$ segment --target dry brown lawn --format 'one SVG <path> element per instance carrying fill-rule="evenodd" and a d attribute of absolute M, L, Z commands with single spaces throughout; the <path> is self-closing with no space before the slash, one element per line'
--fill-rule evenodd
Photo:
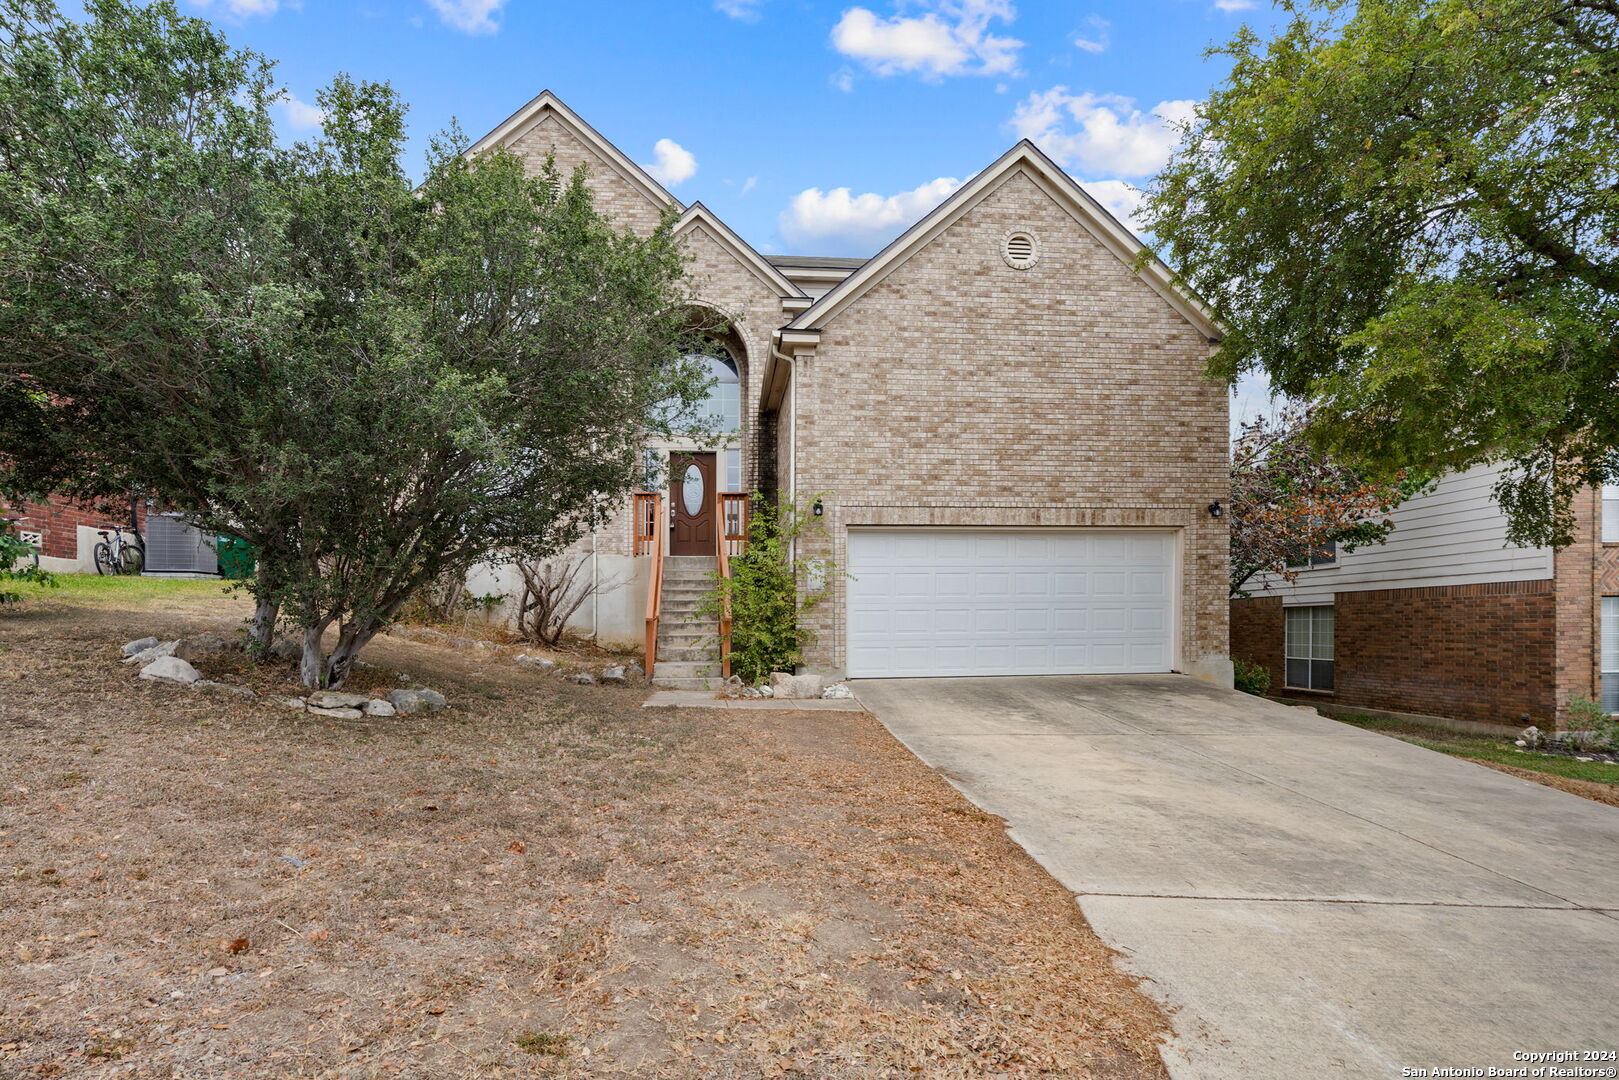
<path fill-rule="evenodd" d="M 437 716 L 339 721 L 292 712 L 272 703 L 140 681 L 115 648 L 134 636 L 231 629 L 243 602 L 193 590 L 180 597 L 34 599 L 0 617 L 0 1077 L 403 1077 L 427 1080 L 462 1077 L 1163 1077 L 1156 1049 L 1164 1020 L 1084 923 L 1072 898 L 1007 839 L 1001 821 L 978 811 L 862 714 L 646 710 L 642 691 L 568 686 L 489 655 L 388 638 L 368 649 L 366 682 L 397 685 L 401 672 L 447 694 L 453 707 Z M 250 669 L 235 655 L 203 673 L 290 691 L 287 672 Z"/>

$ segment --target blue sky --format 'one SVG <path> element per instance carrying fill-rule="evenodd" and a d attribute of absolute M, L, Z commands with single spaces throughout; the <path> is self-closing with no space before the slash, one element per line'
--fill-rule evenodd
<path fill-rule="evenodd" d="M 762 251 L 828 255 L 869 255 L 1023 135 L 1031 137 L 1113 210 L 1127 217 L 1138 186 L 1162 163 L 1174 139 L 1162 119 L 1182 115 L 1225 73 L 1222 61 L 1202 57 L 1209 45 L 1226 40 L 1242 21 L 1268 26 L 1276 15 L 1260 0 L 1161 0 L 1137 3 L 1036 0 L 865 0 L 856 4 L 803 0 L 676 0 L 602 3 L 577 0 L 181 0 L 182 7 L 217 21 L 233 41 L 270 55 L 292 97 L 281 110 L 284 132 L 297 137 L 318 121 L 315 92 L 337 72 L 390 81 L 411 105 L 414 169 L 426 136 L 455 118 L 473 138 L 483 134 L 541 90 L 549 87 L 632 158 L 651 167 L 683 202 L 701 200 Z"/>

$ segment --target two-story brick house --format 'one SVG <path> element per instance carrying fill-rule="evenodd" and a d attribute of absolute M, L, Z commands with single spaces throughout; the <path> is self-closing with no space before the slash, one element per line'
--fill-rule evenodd
<path fill-rule="evenodd" d="M 722 447 L 653 446 L 666 475 L 667 531 L 657 540 L 672 561 L 713 554 L 713 486 L 818 505 L 821 534 L 805 542 L 805 554 L 829 558 L 839 571 L 805 585 L 825 593 L 805 619 L 815 634 L 809 666 L 855 677 L 1183 671 L 1228 685 L 1226 575 L 1228 532 L 1216 506 L 1227 497 L 1227 392 L 1203 370 L 1220 331 L 1203 307 L 1176 289 L 1161 263 L 1136 264 L 1140 243 L 1032 144 L 1020 142 L 872 259 L 762 256 L 701 204 L 686 207 L 549 92 L 544 92 L 473 147 L 507 146 L 538 164 L 550 153 L 564 170 L 585 162 L 599 205 L 626 229 L 646 230 L 673 207 L 692 259 L 692 303 L 721 314 L 733 328 L 715 343 L 715 409 L 738 422 L 735 437 Z M 594 578 L 618 584 L 580 612 L 581 625 L 605 638 L 639 640 L 651 559 L 637 552 L 635 516 L 627 506 L 617 521 L 574 549 L 591 558 Z M 699 680 L 713 668 L 660 656 L 658 675 Z M 495 572 L 474 583 L 475 591 L 510 590 L 511 576 Z"/>
<path fill-rule="evenodd" d="M 1588 489 L 1575 499 L 1576 541 L 1565 549 L 1515 547 L 1506 543 L 1506 520 L 1490 495 L 1498 470 L 1482 466 L 1444 478 L 1435 489 L 1400 506 L 1391 515 L 1396 527 L 1385 545 L 1360 548 L 1302 570 L 1291 585 L 1273 576 L 1250 583 L 1251 596 L 1231 603 L 1231 655 L 1264 664 L 1271 671 L 1273 692 L 1314 703 L 1496 724 L 1543 723 L 1564 711 L 1573 696 L 1602 702 L 1610 712 L 1619 712 L 1619 488 Z"/>

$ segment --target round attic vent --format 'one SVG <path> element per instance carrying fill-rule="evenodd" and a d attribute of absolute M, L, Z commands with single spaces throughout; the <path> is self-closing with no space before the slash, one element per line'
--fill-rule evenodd
<path fill-rule="evenodd" d="M 1039 254 L 1035 239 L 1030 233 L 1022 231 L 1013 231 L 1005 237 L 1003 249 L 1003 259 L 1012 269 L 1027 270 L 1038 262 Z"/>

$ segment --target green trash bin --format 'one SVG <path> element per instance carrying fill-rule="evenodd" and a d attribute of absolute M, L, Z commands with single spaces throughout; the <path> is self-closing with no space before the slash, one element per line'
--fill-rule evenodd
<path fill-rule="evenodd" d="M 242 539 L 221 534 L 216 537 L 216 553 L 220 573 L 224 578 L 232 580 L 242 580 L 252 576 L 256 568 L 256 551 L 252 544 Z"/>

